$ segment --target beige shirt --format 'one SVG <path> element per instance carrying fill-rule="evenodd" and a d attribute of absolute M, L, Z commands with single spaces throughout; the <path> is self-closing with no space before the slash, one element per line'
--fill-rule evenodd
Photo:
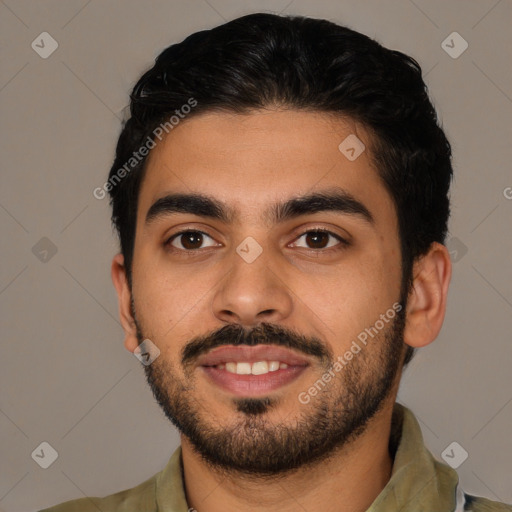
<path fill-rule="evenodd" d="M 395 402 L 389 447 L 394 459 L 391 479 L 366 512 L 512 512 L 512 506 L 498 503 L 485 499 L 468 496 L 458 487 L 458 474 L 449 466 L 436 460 L 425 446 L 420 427 L 412 412 L 401 404 Z M 163 470 L 137 486 L 103 498 L 83 498 L 66 502 L 40 512 L 130 512 L 193 512 L 186 502 L 181 465 L 181 447 L 178 447 Z M 344 510 L 340 504 L 340 511 Z"/>

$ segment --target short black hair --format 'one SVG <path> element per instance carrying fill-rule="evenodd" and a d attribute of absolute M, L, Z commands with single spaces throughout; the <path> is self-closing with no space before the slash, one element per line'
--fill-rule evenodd
<path fill-rule="evenodd" d="M 147 157 L 133 156 L 139 149 L 155 139 L 155 130 L 186 105 L 195 105 L 187 110 L 187 118 L 209 111 L 244 113 L 267 108 L 287 108 L 338 115 L 361 123 L 371 134 L 369 153 L 376 169 L 395 204 L 398 219 L 402 261 L 402 300 L 406 301 L 411 286 L 413 262 L 427 252 L 433 242 L 444 243 L 450 210 L 448 193 L 452 176 L 451 147 L 441 127 L 423 79 L 420 65 L 413 58 L 395 50 L 387 49 L 366 35 L 326 20 L 254 12 L 214 28 L 192 34 L 180 43 L 171 45 L 156 58 L 155 65 L 138 80 L 130 96 L 130 117 L 124 124 L 117 145 L 115 158 L 109 176 L 113 223 L 118 233 L 130 287 L 139 188 L 144 175 Z M 412 360 L 415 349 L 408 347 L 403 364 Z M 126 170 L 120 180 L 120 169 Z"/>

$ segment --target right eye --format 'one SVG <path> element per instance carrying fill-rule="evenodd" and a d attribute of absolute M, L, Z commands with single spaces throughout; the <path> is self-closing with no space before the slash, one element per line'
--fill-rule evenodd
<path fill-rule="evenodd" d="M 202 248 L 201 246 L 204 242 L 204 237 L 206 237 L 213 241 L 213 238 L 206 233 L 198 230 L 184 230 L 172 235 L 164 244 L 165 247 L 171 247 L 171 250 L 185 251 L 189 252 L 192 251 L 196 251 Z M 212 247 L 217 245 L 215 242 L 206 247 Z"/>

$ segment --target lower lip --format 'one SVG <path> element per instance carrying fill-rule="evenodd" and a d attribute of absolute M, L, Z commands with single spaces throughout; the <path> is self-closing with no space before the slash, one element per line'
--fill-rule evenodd
<path fill-rule="evenodd" d="M 214 367 L 203 366 L 201 367 L 211 381 L 223 389 L 237 396 L 244 397 L 255 397 L 264 395 L 269 392 L 277 390 L 297 379 L 308 366 L 291 366 L 285 369 L 281 369 L 261 375 L 240 375 L 223 370 Z"/>

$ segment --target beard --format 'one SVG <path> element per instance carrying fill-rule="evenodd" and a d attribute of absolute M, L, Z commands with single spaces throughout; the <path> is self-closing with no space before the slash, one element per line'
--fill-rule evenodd
<path fill-rule="evenodd" d="M 238 474 L 262 479 L 287 475 L 325 461 L 364 433 L 370 421 L 383 407 L 393 388 L 400 370 L 404 351 L 403 335 L 405 324 L 405 306 L 390 322 L 357 353 L 307 405 L 298 401 L 299 413 L 288 420 L 270 421 L 265 414 L 279 405 L 280 399 L 274 397 L 242 398 L 233 396 L 232 401 L 237 411 L 236 419 L 227 426 L 219 426 L 208 416 L 196 398 L 193 371 L 193 363 L 199 356 L 220 345 L 246 345 L 267 344 L 287 347 L 319 359 L 321 371 L 315 381 L 332 368 L 335 358 L 323 342 L 313 337 L 305 337 L 289 329 L 284 329 L 273 324 L 262 323 L 252 330 L 246 330 L 238 324 L 230 324 L 207 336 L 195 338 L 186 344 L 182 351 L 181 366 L 185 375 L 184 379 L 172 363 L 160 356 L 144 369 L 146 378 L 156 400 L 167 417 L 188 440 L 195 451 L 213 470 L 226 475 Z M 147 339 L 136 320 L 138 342 Z M 135 311 L 132 303 L 133 319 Z"/>

